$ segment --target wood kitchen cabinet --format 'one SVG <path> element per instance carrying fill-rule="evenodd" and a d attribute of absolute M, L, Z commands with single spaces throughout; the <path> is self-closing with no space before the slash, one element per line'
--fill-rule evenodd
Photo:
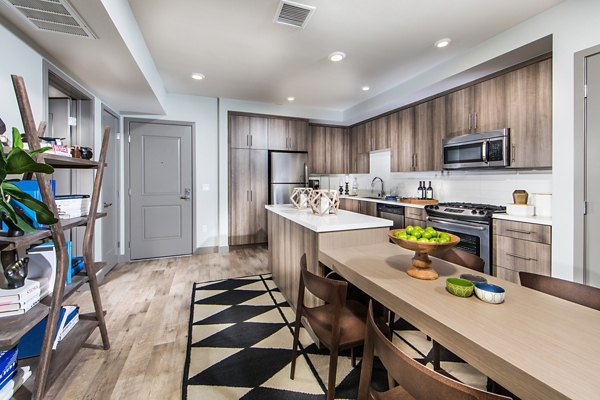
<path fill-rule="evenodd" d="M 259 243 L 267 242 L 267 220 L 265 206 L 268 201 L 268 150 L 243 149 L 231 148 L 229 154 L 229 245 L 239 245 Z"/>
<path fill-rule="evenodd" d="M 312 174 L 327 174 L 327 160 L 326 137 L 326 127 L 324 126 L 310 125 L 309 154 L 309 172 Z"/>
<path fill-rule="evenodd" d="M 308 125 L 307 121 L 301 120 L 278 118 L 268 118 L 268 150 L 275 150 L 302 151 L 308 151 L 307 140 L 307 135 Z"/>
<path fill-rule="evenodd" d="M 370 136 L 371 150 L 373 151 L 377 150 L 390 149 L 390 125 L 392 120 L 395 119 L 392 114 L 380 117 L 368 123 L 370 128 Z"/>
<path fill-rule="evenodd" d="M 542 61 L 511 72 L 506 75 L 506 83 L 507 125 L 510 129 L 511 151 L 511 168 L 543 168 L 552 166 L 552 59 L 547 59 Z"/>
<path fill-rule="evenodd" d="M 229 113 L 229 146 L 232 148 L 243 148 L 264 149 L 268 149 L 267 118 L 266 118 L 235 114 Z"/>
<path fill-rule="evenodd" d="M 446 137 L 453 137 L 468 133 L 471 131 L 472 123 L 472 118 L 471 111 L 473 107 L 473 87 L 472 86 L 450 93 L 445 96 L 446 120 L 447 127 Z"/>
<path fill-rule="evenodd" d="M 359 208 L 360 202 L 361 201 L 354 199 L 342 198 L 341 200 L 340 198 L 340 203 L 339 208 L 343 210 L 359 213 L 360 207 Z"/>
<path fill-rule="evenodd" d="M 367 135 L 366 128 L 366 124 L 362 124 L 351 127 L 349 134 L 349 173 L 370 173 L 370 156 L 369 152 L 370 146 L 370 141 Z"/>
<path fill-rule="evenodd" d="M 446 134 L 446 119 L 445 100 L 443 96 L 414 106 L 414 171 L 438 171 L 442 170 L 442 141 Z"/>
<path fill-rule="evenodd" d="M 493 224 L 493 271 L 496 276 L 515 283 L 519 283 L 518 272 L 523 271 L 551 276 L 551 227 L 544 225 L 494 219 Z"/>
<path fill-rule="evenodd" d="M 505 85 L 505 75 L 499 76 L 482 82 L 473 86 L 474 100 L 472 115 L 472 132 L 478 132 L 507 128 L 506 94 Z"/>
<path fill-rule="evenodd" d="M 348 129 L 344 127 L 339 127 L 319 125 L 310 125 L 310 129 L 309 170 L 311 174 L 344 174 L 348 172 L 349 138 Z"/>
<path fill-rule="evenodd" d="M 391 172 L 403 172 L 412 171 L 414 167 L 414 108 L 412 107 L 391 114 L 390 127 L 391 155 Z"/>
<path fill-rule="evenodd" d="M 326 147 L 327 169 L 327 173 L 332 174 L 345 174 L 348 170 L 348 159 L 347 155 L 349 151 L 349 140 L 348 129 L 344 127 L 326 127 Z"/>
<path fill-rule="evenodd" d="M 359 203 L 359 208 L 358 212 L 362 214 L 371 216 L 376 217 L 378 213 L 377 208 L 377 203 L 369 201 L 358 201 Z"/>
<path fill-rule="evenodd" d="M 308 121 L 305 120 L 289 119 L 288 124 L 289 150 L 300 151 L 308 151 L 309 149 L 308 141 L 309 129 Z"/>
<path fill-rule="evenodd" d="M 409 207 L 405 207 L 405 219 L 404 226 L 408 226 L 410 225 L 415 226 L 419 226 L 424 228 L 428 225 L 426 221 L 427 215 L 424 208 Z"/>

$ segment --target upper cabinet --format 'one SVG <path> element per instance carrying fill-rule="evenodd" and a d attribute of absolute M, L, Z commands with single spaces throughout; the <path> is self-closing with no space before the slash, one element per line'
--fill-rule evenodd
<path fill-rule="evenodd" d="M 540 168 L 552 166 L 552 60 L 548 59 L 511 72 L 506 75 L 507 125 L 510 129 L 511 151 L 511 168 Z"/>
<path fill-rule="evenodd" d="M 476 132 L 486 131 L 500 129 L 507 127 L 507 122 L 505 76 L 503 75 L 490 79 L 477 84 L 473 87 L 474 97 L 474 104 L 472 114 L 472 130 Z"/>
<path fill-rule="evenodd" d="M 315 125 L 310 125 L 309 170 L 310 174 L 344 174 L 348 172 L 348 165 L 350 150 L 348 128 L 342 127 Z"/>
<path fill-rule="evenodd" d="M 309 149 L 308 136 L 309 138 L 309 126 L 307 120 L 303 120 L 289 119 L 288 124 L 289 150 L 300 151 L 308 151 Z"/>
<path fill-rule="evenodd" d="M 242 148 L 267 149 L 268 143 L 267 136 L 267 121 L 265 118 L 233 114 L 229 114 L 229 143 L 231 148 Z"/>
<path fill-rule="evenodd" d="M 414 107 L 414 171 L 438 171 L 442 169 L 442 141 L 446 134 L 446 102 L 444 97 L 440 97 L 420 104 Z"/>
<path fill-rule="evenodd" d="M 390 115 L 391 129 L 391 172 L 404 172 L 413 171 L 415 163 L 414 140 L 414 108 L 412 107 L 396 112 Z"/>
<path fill-rule="evenodd" d="M 389 115 L 380 117 L 368 123 L 370 127 L 370 136 L 371 150 L 379 150 L 386 149 L 390 148 L 390 127 L 393 118 L 391 114 Z"/>
<path fill-rule="evenodd" d="M 471 132 L 473 124 L 473 87 L 471 86 L 448 94 L 445 96 L 446 120 L 446 137 L 452 137 L 462 135 Z"/>
<path fill-rule="evenodd" d="M 349 134 L 349 173 L 370 173 L 370 157 L 369 152 L 370 144 L 368 141 L 366 134 L 366 124 L 360 124 L 351 128 Z"/>
<path fill-rule="evenodd" d="M 306 120 L 300 120 L 280 118 L 268 118 L 268 150 L 308 151 L 307 139 L 308 123 Z"/>

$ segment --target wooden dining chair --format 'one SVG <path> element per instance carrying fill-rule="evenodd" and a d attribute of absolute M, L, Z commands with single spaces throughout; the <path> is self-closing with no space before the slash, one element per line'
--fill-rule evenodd
<path fill-rule="evenodd" d="M 528 272 L 520 271 L 519 274 L 521 285 L 569 301 L 600 311 L 600 288 L 590 286 L 578 283 L 560 279 Z"/>
<path fill-rule="evenodd" d="M 480 273 L 484 272 L 485 261 L 478 256 L 455 248 L 453 248 L 443 251 L 436 251 L 429 254 L 431 256 L 445 260 L 455 264 L 457 264 Z"/>
<path fill-rule="evenodd" d="M 460 265 L 480 273 L 484 273 L 485 262 L 483 259 L 476 255 L 455 248 L 451 248 L 444 251 L 437 251 L 430 253 L 431 256 L 442 259 L 449 262 Z M 433 366 L 436 371 L 441 370 L 440 357 L 441 347 L 438 342 L 433 341 L 432 345 L 433 345 Z"/>
<path fill-rule="evenodd" d="M 358 400 L 440 400 L 444 399 L 461 400 L 491 400 L 508 399 L 508 397 L 485 392 L 458 382 L 429 369 L 404 353 L 389 341 L 376 325 L 373 318 L 372 304 L 370 304 L 367 317 L 365 341 L 362 362 L 358 395 Z M 399 385 L 392 388 L 385 392 L 378 392 L 371 388 L 371 380 L 375 353 L 378 356 L 388 373 Z"/>
<path fill-rule="evenodd" d="M 367 309 L 364 305 L 352 300 L 346 300 L 348 283 L 345 281 L 321 277 L 311 273 L 307 270 L 306 255 L 303 255 L 300 262 L 301 270 L 294 333 L 292 359 L 290 378 L 294 379 L 301 318 L 305 317 L 321 344 L 330 349 L 330 355 L 327 396 L 328 400 L 334 400 L 336 381 L 337 361 L 339 351 L 350 348 L 352 352 L 352 365 L 356 366 L 354 347 L 362 345 L 364 340 Z M 324 305 L 310 308 L 304 305 L 304 299 L 305 289 L 318 298 L 324 301 Z"/>

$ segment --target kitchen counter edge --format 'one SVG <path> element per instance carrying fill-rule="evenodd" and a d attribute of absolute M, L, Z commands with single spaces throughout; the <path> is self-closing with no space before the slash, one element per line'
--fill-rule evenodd
<path fill-rule="evenodd" d="M 381 199 L 377 199 L 369 198 L 358 196 L 342 195 L 339 199 L 351 199 L 355 200 L 371 202 L 383 204 L 394 205 L 408 207 L 424 209 L 425 205 L 424 204 L 402 203 L 404 202 L 393 201 Z"/>
<path fill-rule="evenodd" d="M 552 226 L 552 217 L 532 216 L 520 216 L 504 214 L 493 214 L 492 218 L 497 219 L 511 221 L 543 225 Z"/>

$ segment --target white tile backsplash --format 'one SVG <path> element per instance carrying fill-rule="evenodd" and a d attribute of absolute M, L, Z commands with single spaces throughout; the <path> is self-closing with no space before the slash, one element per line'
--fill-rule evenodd
<path fill-rule="evenodd" d="M 370 163 L 370 174 L 349 175 L 350 187 L 354 177 L 357 177 L 360 191 L 364 193 L 371 190 L 371 181 L 377 175 L 384 180 L 386 193 L 408 197 L 415 197 L 419 180 L 431 181 L 435 198 L 441 201 L 475 202 L 502 205 L 512 202 L 512 192 L 517 189 L 526 190 L 529 194 L 536 193 L 552 193 L 552 171 L 519 171 L 506 169 L 476 171 L 390 173 L 390 151 L 371 152 Z M 321 180 L 321 188 L 337 189 L 340 181 L 344 182 L 344 175 L 322 175 Z"/>

